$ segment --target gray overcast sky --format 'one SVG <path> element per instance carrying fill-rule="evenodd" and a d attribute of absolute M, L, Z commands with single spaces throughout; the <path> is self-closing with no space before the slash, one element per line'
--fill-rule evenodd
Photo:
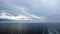
<path fill-rule="evenodd" d="M 46 17 L 44 18 L 47 19 L 49 21 L 51 21 L 52 20 L 53 22 L 55 18 L 56 21 L 60 20 L 60 15 L 59 17 L 60 14 L 60 0 L 0 0 L 0 12 L 3 10 L 8 10 L 6 12 L 16 15 L 22 14 L 23 13 L 19 8 L 23 7 L 24 9 L 25 7 L 26 12 L 34 15 Z M 58 17 L 56 17 L 57 15 Z M 55 17 L 55 15 L 56 15 L 56 16 Z M 50 19 L 50 18 L 51 18 L 52 19 Z M 58 18 L 58 19 L 57 20 L 57 18 Z"/>

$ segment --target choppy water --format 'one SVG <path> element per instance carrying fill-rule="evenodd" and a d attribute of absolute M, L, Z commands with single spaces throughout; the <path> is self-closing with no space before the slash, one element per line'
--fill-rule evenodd
<path fill-rule="evenodd" d="M 60 34 L 60 23 L 0 23 L 0 34 Z"/>

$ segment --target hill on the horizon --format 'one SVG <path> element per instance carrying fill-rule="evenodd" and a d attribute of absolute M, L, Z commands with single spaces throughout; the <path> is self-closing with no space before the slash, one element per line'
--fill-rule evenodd
<path fill-rule="evenodd" d="M 12 20 L 0 18 L 0 21 L 12 21 Z"/>

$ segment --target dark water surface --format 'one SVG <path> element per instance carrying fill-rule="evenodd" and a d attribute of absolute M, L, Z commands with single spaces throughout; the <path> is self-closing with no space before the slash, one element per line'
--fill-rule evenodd
<path fill-rule="evenodd" d="M 0 23 L 0 34 L 60 34 L 60 23 Z"/>

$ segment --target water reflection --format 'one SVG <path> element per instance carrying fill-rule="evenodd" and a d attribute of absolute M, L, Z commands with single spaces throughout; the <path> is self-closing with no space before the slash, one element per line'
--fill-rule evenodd
<path fill-rule="evenodd" d="M 60 34 L 60 25 L 59 27 L 60 24 L 59 23 L 55 24 L 57 23 L 0 23 L 0 34 Z"/>

